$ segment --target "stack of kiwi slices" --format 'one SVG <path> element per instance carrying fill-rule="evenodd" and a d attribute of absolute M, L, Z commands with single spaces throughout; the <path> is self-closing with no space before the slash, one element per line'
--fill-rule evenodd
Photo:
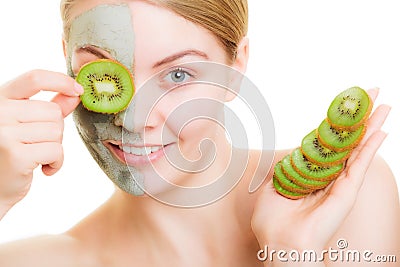
<path fill-rule="evenodd" d="M 82 66 L 76 78 L 77 82 L 83 86 L 84 92 L 81 96 L 81 100 L 84 107 L 91 111 L 108 114 L 115 114 L 125 109 L 129 104 L 134 94 L 134 85 L 131 73 L 125 66 L 113 60 L 105 59 L 98 59 L 100 60 L 92 61 Z"/>
<path fill-rule="evenodd" d="M 337 178 L 343 170 L 346 162 L 353 150 L 359 143 L 365 134 L 366 128 L 366 122 L 372 110 L 373 103 L 366 91 L 358 87 L 352 87 L 337 95 L 328 109 L 327 116 L 318 127 L 304 137 L 300 146 L 287 155 L 274 166 L 273 184 L 277 192 L 287 198 L 292 199 L 300 199 L 317 190 L 324 188 Z"/>

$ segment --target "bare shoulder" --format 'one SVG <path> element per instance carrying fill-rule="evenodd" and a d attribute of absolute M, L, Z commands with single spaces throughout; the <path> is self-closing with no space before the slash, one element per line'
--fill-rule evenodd
<path fill-rule="evenodd" d="M 0 245 L 0 266 L 17 267 L 23 267 L 27 266 L 32 267 L 45 267 L 50 266 L 54 267 L 81 266 L 96 266 L 91 261 L 90 257 L 84 253 L 84 250 L 79 241 L 68 235 L 46 235 L 12 242 Z"/>
<path fill-rule="evenodd" d="M 390 168 L 387 164 L 383 158 L 377 155 L 372 162 L 366 174 L 365 180 L 360 191 L 358 205 L 362 205 L 366 203 L 370 204 L 371 200 L 378 204 L 388 203 L 392 204 L 391 207 L 394 211 L 399 208 L 399 203 L 398 188 L 393 174 Z M 382 212 L 383 212 L 382 207 L 376 206 Z M 370 206 L 369 204 L 370 208 L 374 208 L 375 206 Z"/>
<path fill-rule="evenodd" d="M 343 238 L 347 240 L 349 249 L 369 250 L 381 255 L 395 255 L 400 261 L 400 255 L 396 255 L 400 253 L 400 206 L 398 190 L 393 174 L 383 158 L 376 156 L 369 168 L 366 175 L 365 180 L 361 188 L 356 202 L 352 210 L 341 227 L 331 241 L 331 247 L 336 249 L 336 242 Z M 378 266 L 386 266 L 382 264 Z"/>
<path fill-rule="evenodd" d="M 353 213 L 362 212 L 369 214 L 371 218 L 379 218 L 382 220 L 371 220 L 374 221 L 379 221 L 386 222 L 386 224 L 397 223 L 396 228 L 400 229 L 399 227 L 400 219 L 400 206 L 397 183 L 390 168 L 382 157 L 376 156 L 369 167 L 363 184 L 359 193 L 358 199 L 353 210 Z M 365 220 L 367 218 L 365 217 L 359 219 Z"/>

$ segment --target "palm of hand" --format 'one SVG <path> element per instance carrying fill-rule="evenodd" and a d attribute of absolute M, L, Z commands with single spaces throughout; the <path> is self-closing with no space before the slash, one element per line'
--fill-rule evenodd
<path fill-rule="evenodd" d="M 299 200 L 293 200 L 287 199 L 276 193 L 271 180 L 265 187 L 261 193 L 256 205 L 252 220 L 252 228 L 260 242 L 265 242 L 277 248 L 308 249 L 324 249 L 327 243 L 343 222 L 351 210 L 357 198 L 358 192 L 361 187 L 368 168 L 377 150 L 387 135 L 380 130 L 390 110 L 389 106 L 381 105 L 372 114 L 367 124 L 367 132 L 362 142 L 353 152 L 340 176 L 328 187 L 304 198 Z M 374 101 L 378 94 L 377 90 L 368 91 Z"/>

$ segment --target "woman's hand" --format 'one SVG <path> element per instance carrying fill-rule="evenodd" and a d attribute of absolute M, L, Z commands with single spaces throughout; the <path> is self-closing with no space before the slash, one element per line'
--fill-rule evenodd
<path fill-rule="evenodd" d="M 52 175 L 60 169 L 63 159 L 62 141 L 64 124 L 63 119 L 76 108 L 79 102 L 79 96 L 83 91 L 82 87 L 71 78 L 63 74 L 42 70 L 33 70 L 0 87 L 0 220 L 9 209 L 26 195 L 31 185 L 33 170 L 41 164 L 44 175 Z M 42 90 L 58 92 L 51 102 L 28 99 Z"/>
<path fill-rule="evenodd" d="M 252 220 L 253 230 L 257 237 L 261 247 L 265 245 L 277 251 L 281 249 L 288 251 L 295 249 L 299 251 L 308 250 L 322 251 L 342 224 L 354 205 L 363 182 L 368 168 L 378 149 L 387 135 L 380 130 L 390 110 L 389 106 L 381 105 L 374 111 L 369 120 L 366 134 L 362 142 L 353 152 L 348 161 L 345 169 L 335 182 L 325 189 L 299 200 L 289 200 L 276 193 L 271 180 L 266 186 L 261 193 L 255 208 Z M 370 90 L 369 94 L 374 101 L 378 95 L 378 90 Z"/>

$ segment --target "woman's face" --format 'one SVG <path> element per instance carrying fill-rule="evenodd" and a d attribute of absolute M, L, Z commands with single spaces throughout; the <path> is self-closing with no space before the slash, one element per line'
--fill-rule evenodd
<path fill-rule="evenodd" d="M 224 72 L 221 66 L 214 65 L 210 62 L 226 64 L 227 58 L 225 51 L 216 38 L 206 30 L 166 9 L 140 1 L 131 1 L 124 6 L 102 5 L 95 1 L 84 1 L 75 5 L 73 11 L 80 14 L 73 21 L 67 46 L 67 61 L 71 75 L 76 75 L 84 64 L 100 58 L 110 58 L 122 62 L 133 74 L 136 91 L 131 106 L 126 110 L 114 115 L 100 114 L 88 111 L 80 105 L 74 113 L 74 117 L 79 133 L 94 158 L 113 182 L 126 192 L 137 195 L 141 194 L 143 189 L 155 195 L 170 190 L 163 181 L 182 186 L 198 186 L 208 183 L 222 171 L 219 157 L 227 152 L 223 127 L 219 122 L 223 122 L 223 103 L 227 96 L 227 91 L 218 86 L 195 82 L 209 80 L 218 75 L 220 82 L 229 80 L 229 74 Z M 209 63 L 191 63 L 197 61 L 204 61 Z"/>

